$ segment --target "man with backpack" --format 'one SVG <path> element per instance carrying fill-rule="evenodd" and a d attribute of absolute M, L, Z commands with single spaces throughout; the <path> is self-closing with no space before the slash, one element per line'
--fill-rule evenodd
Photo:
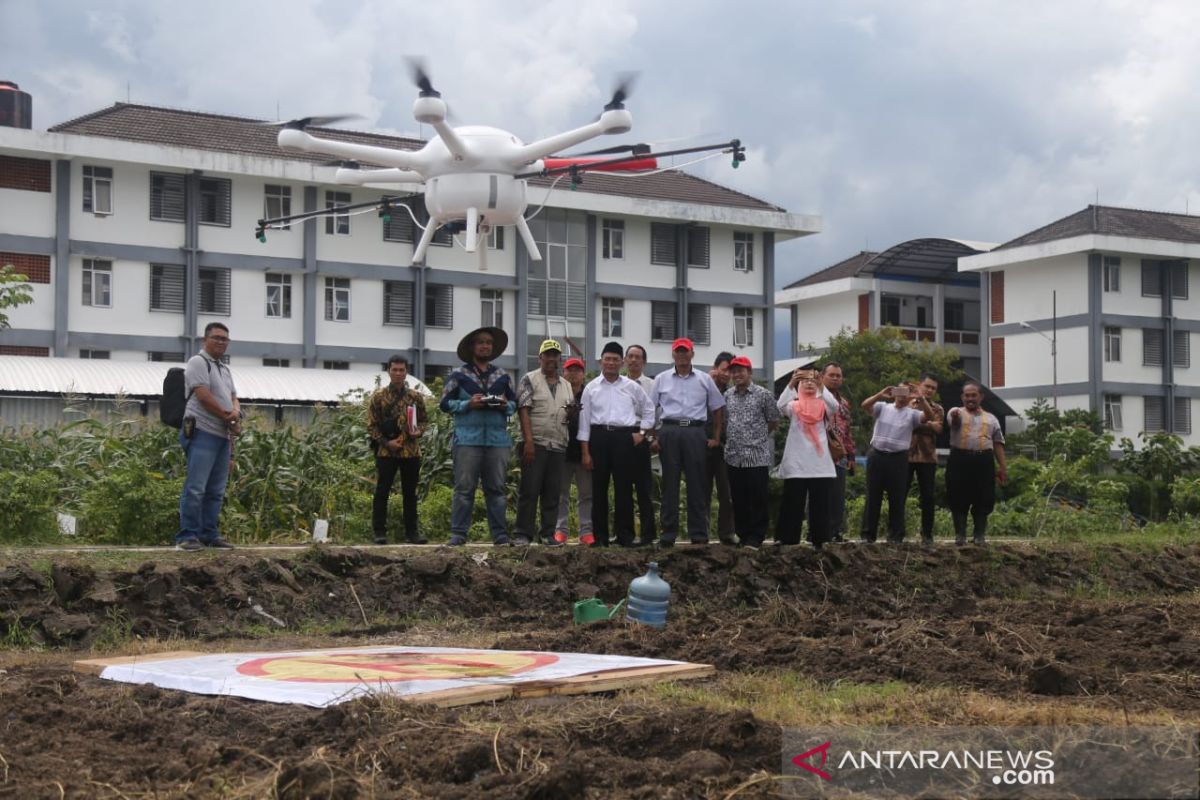
<path fill-rule="evenodd" d="M 207 324 L 204 332 L 203 349 L 188 361 L 184 374 L 186 405 L 179 437 L 187 460 L 187 474 L 180 502 L 180 528 L 176 536 L 177 549 L 196 552 L 204 548 L 233 549 L 231 545 L 219 535 L 218 526 L 230 465 L 232 438 L 239 434 L 242 415 L 230 369 L 222 361 L 229 344 L 229 329 L 219 321 Z"/>

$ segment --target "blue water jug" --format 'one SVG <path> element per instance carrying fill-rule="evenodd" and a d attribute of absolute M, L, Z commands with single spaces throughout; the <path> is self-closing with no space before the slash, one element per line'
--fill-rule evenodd
<path fill-rule="evenodd" d="M 670 594 L 671 590 L 668 584 L 658 576 L 658 563 L 651 562 L 647 573 L 631 581 L 627 600 L 627 619 L 643 624 L 661 628 L 665 626 Z"/>

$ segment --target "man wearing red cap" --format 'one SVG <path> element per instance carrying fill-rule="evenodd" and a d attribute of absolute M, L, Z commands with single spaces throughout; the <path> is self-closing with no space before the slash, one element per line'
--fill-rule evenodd
<path fill-rule="evenodd" d="M 663 471 L 662 479 L 661 546 L 672 547 L 678 535 L 680 522 L 679 491 L 681 472 L 687 487 L 687 525 L 689 540 L 696 545 L 708 543 L 709 509 L 705 501 L 705 475 L 708 450 L 719 446 L 723 428 L 725 400 L 708 374 L 693 369 L 694 346 L 690 339 L 681 337 L 672 343 L 673 369 L 656 376 L 650 400 L 657 408 L 662 427 L 658 441 Z M 710 411 L 713 417 L 711 438 L 704 432 Z"/>
<path fill-rule="evenodd" d="M 724 452 L 733 507 L 734 528 L 742 546 L 754 548 L 761 547 L 768 530 L 769 472 L 774 460 L 773 433 L 780 417 L 775 399 L 770 391 L 753 383 L 751 378 L 752 366 L 750 358 L 738 356 L 729 361 L 729 374 L 733 385 L 724 392 L 727 440 Z"/>

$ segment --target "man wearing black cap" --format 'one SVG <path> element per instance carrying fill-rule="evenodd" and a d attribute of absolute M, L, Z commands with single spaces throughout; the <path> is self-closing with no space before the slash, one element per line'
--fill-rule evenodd
<path fill-rule="evenodd" d="M 507 428 L 507 420 L 516 410 L 516 397 L 509 375 L 491 362 L 503 352 L 508 342 L 507 334 L 498 327 L 482 327 L 467 334 L 459 343 L 456 353 L 465 363 L 447 377 L 439 408 L 454 416 L 453 455 L 455 484 L 451 510 L 451 546 L 466 545 L 470 527 L 476 487 L 482 481 L 491 536 L 495 545 L 509 545 L 506 517 L 506 478 L 512 444 Z"/>
<path fill-rule="evenodd" d="M 630 547 L 635 545 L 633 510 L 633 479 L 636 447 L 645 442 L 654 423 L 654 409 L 641 385 L 620 374 L 623 352 L 621 345 L 614 341 L 604 345 L 601 358 L 601 375 L 587 384 L 582 395 L 578 439 L 581 444 L 583 468 L 592 471 L 594 536 L 596 546 L 609 546 L 608 489 L 610 479 L 614 482 L 616 539 L 619 546 Z"/>

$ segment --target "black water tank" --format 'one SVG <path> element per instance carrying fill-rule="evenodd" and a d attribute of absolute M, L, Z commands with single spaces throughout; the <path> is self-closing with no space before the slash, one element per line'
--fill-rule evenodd
<path fill-rule="evenodd" d="M 15 82 L 0 79 L 0 126 L 28 129 L 32 128 L 32 100 L 31 95 L 21 90 Z"/>

